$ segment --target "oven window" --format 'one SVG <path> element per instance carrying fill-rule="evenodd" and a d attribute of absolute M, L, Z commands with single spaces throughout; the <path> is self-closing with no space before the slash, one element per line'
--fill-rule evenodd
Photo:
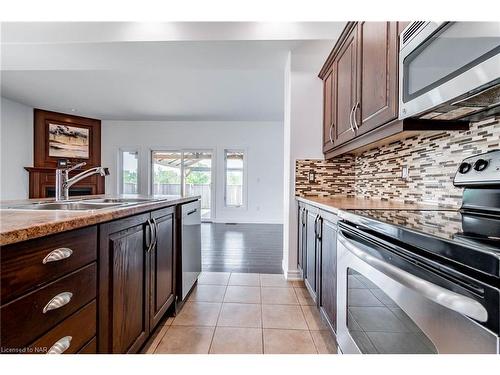
<path fill-rule="evenodd" d="M 351 336 L 362 353 L 373 354 L 377 353 L 384 354 L 432 354 L 437 353 L 436 347 L 409 316 L 388 296 L 376 285 L 367 278 L 358 272 L 349 268 L 348 273 L 347 314 L 347 326 Z"/>

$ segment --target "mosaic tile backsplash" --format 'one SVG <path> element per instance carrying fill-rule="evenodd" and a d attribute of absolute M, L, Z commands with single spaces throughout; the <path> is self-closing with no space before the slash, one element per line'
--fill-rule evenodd
<path fill-rule="evenodd" d="M 305 196 L 319 196 L 326 197 L 334 195 L 354 196 L 355 175 L 353 166 L 355 161 L 354 155 L 344 155 L 331 160 L 301 160 L 296 162 L 296 195 Z M 310 170 L 315 172 L 315 183 L 310 183 L 308 179 Z"/>
<path fill-rule="evenodd" d="M 342 195 L 389 200 L 393 199 L 408 202 L 426 202 L 457 206 L 461 204 L 462 189 L 453 187 L 453 179 L 459 164 L 463 159 L 469 156 L 500 148 L 500 119 L 496 118 L 472 124 L 469 130 L 449 132 L 426 132 L 400 140 L 354 155 L 342 156 L 332 160 L 297 160 L 296 165 L 296 196 L 321 196 Z M 311 169 L 316 171 L 316 181 L 312 184 L 308 182 L 308 174 Z M 400 177 L 403 166 L 409 167 L 409 175 L 407 179 Z"/>

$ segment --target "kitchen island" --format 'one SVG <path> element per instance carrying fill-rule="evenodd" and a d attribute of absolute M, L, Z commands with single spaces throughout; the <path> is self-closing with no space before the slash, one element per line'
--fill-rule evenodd
<path fill-rule="evenodd" d="M 139 196 L 95 196 L 71 199 L 72 210 L 48 209 L 56 204 L 49 200 L 2 202 L 0 211 L 1 311 L 1 351 L 12 353 L 134 353 L 139 351 L 157 325 L 172 310 L 177 294 L 178 265 L 181 261 L 179 249 L 182 204 L 198 201 L 200 197 L 158 196 L 151 197 Z"/>

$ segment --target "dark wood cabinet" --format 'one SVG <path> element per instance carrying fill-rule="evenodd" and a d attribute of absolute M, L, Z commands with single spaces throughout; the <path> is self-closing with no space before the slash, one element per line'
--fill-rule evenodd
<path fill-rule="evenodd" d="M 175 230 L 174 226 L 175 220 L 175 210 L 173 206 L 165 209 L 152 212 L 151 216 L 156 227 L 156 244 L 150 252 L 150 330 L 154 329 L 173 302 L 175 297 L 174 292 L 175 291 L 174 284 L 175 277 L 174 273 L 175 235 L 174 237 Z"/>
<path fill-rule="evenodd" d="M 90 350 L 85 348 L 87 343 L 92 340 L 96 333 L 96 303 L 94 299 L 92 302 L 88 304 L 77 312 L 73 314 L 56 327 L 45 334 L 29 346 L 31 354 L 45 354 L 57 343 L 63 342 L 65 338 L 70 337 L 71 339 L 68 347 L 63 354 L 73 354 L 85 350 Z"/>
<path fill-rule="evenodd" d="M 100 225 L 100 291 L 99 352 L 110 353 L 134 353 L 138 351 L 173 303 L 175 298 L 175 274 L 174 270 L 175 238 L 175 206 L 158 210 Z"/>
<path fill-rule="evenodd" d="M 358 126 L 356 130 L 357 136 L 372 130 L 381 125 L 397 118 L 398 104 L 398 79 L 398 22 L 359 22 L 357 26 L 358 41 L 357 42 L 359 61 L 357 65 L 357 94 L 358 100 L 353 115 L 353 120 Z"/>
<path fill-rule="evenodd" d="M 329 212 L 321 211 L 318 228 L 319 228 L 320 250 L 320 278 L 319 276 L 320 284 L 319 290 L 320 294 L 318 301 L 321 313 L 325 317 L 332 329 L 336 332 L 336 312 L 337 306 L 336 302 L 337 292 L 337 243 L 337 216 Z"/>
<path fill-rule="evenodd" d="M 327 159 L 362 148 L 385 139 L 396 139 L 406 136 L 408 132 L 423 131 L 464 130 L 468 129 L 468 123 L 461 121 L 433 121 L 409 118 L 398 120 L 398 91 L 399 35 L 410 22 L 361 22 L 348 22 L 318 75 L 323 81 L 323 152 Z"/>
<path fill-rule="evenodd" d="M 99 322 L 99 351 L 106 353 L 124 353 L 137 352 L 146 340 L 149 334 L 149 263 L 148 248 L 152 237 L 147 226 L 151 214 L 147 213 L 100 225 L 100 265 Z"/>
<path fill-rule="evenodd" d="M 305 217 L 306 222 L 305 235 L 306 233 L 305 244 L 305 270 L 304 281 L 306 286 L 314 300 L 316 300 L 317 288 L 317 230 L 318 214 L 319 210 L 317 208 L 310 206 L 307 210 Z"/>
<path fill-rule="evenodd" d="M 174 205 L 99 224 L 3 246 L 0 255 L 1 272 L 0 315 L 0 351 L 6 353 L 42 353 L 54 348 L 57 353 L 137 353 L 168 312 L 175 301 L 176 264 L 179 259 L 176 210 L 178 205 Z"/>
<path fill-rule="evenodd" d="M 352 28 L 341 47 L 333 63 L 333 69 L 335 72 L 336 80 L 333 90 L 332 97 L 336 98 L 336 116 L 333 122 L 334 145 L 338 145 L 347 142 L 355 137 L 355 129 L 352 120 L 352 114 L 358 99 L 357 98 L 358 91 L 357 86 L 357 63 L 358 59 L 357 38 L 357 28 Z"/>
<path fill-rule="evenodd" d="M 92 226 L 19 243 L 3 246 L 0 253 L 0 271 L 2 305 L 45 284 L 86 265 L 96 260 L 97 254 L 97 226 Z"/>
<path fill-rule="evenodd" d="M 1 274 L 0 313 L 0 352 L 5 353 L 25 353 L 42 354 L 47 352 L 72 353 L 78 352 L 96 333 L 96 323 L 97 269 L 97 226 L 82 228 L 3 246 L 0 253 Z"/>

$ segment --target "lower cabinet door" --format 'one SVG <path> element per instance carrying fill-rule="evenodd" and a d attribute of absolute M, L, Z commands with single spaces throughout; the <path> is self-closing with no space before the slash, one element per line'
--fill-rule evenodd
<path fill-rule="evenodd" d="M 175 211 L 173 207 L 160 210 L 151 213 L 156 229 L 156 244 L 150 252 L 150 330 L 154 328 L 174 301 L 174 250 L 175 232 L 174 228 L 175 218 Z"/>
<path fill-rule="evenodd" d="M 337 265 L 337 253 L 336 249 L 337 235 L 337 231 L 336 216 L 332 215 L 322 215 L 321 244 L 321 267 L 320 276 L 321 282 L 319 303 L 321 311 L 328 321 L 335 332 L 336 332 L 336 303 L 337 287 L 336 283 Z"/>
<path fill-rule="evenodd" d="M 107 223 L 101 225 L 100 237 L 99 306 L 99 352 L 108 353 L 133 353 L 138 351 L 149 335 L 149 298 L 148 291 L 149 260 L 147 242 L 150 242 L 149 229 L 147 224 L 151 214 L 147 213 Z"/>
<path fill-rule="evenodd" d="M 304 262 L 304 257 L 305 253 L 304 249 L 305 231 L 305 217 L 306 211 L 305 207 L 299 204 L 298 213 L 298 222 L 297 226 L 298 234 L 298 242 L 297 247 L 298 245 L 297 258 L 298 268 L 303 272 L 303 276 L 305 277 Z"/>
<path fill-rule="evenodd" d="M 308 209 L 306 217 L 306 238 L 305 242 L 306 258 L 306 274 L 304 279 L 306 286 L 314 299 L 316 300 L 317 280 L 316 281 L 317 275 L 317 256 L 316 247 L 317 243 L 316 232 L 317 218 L 318 210 L 313 207 Z"/>

